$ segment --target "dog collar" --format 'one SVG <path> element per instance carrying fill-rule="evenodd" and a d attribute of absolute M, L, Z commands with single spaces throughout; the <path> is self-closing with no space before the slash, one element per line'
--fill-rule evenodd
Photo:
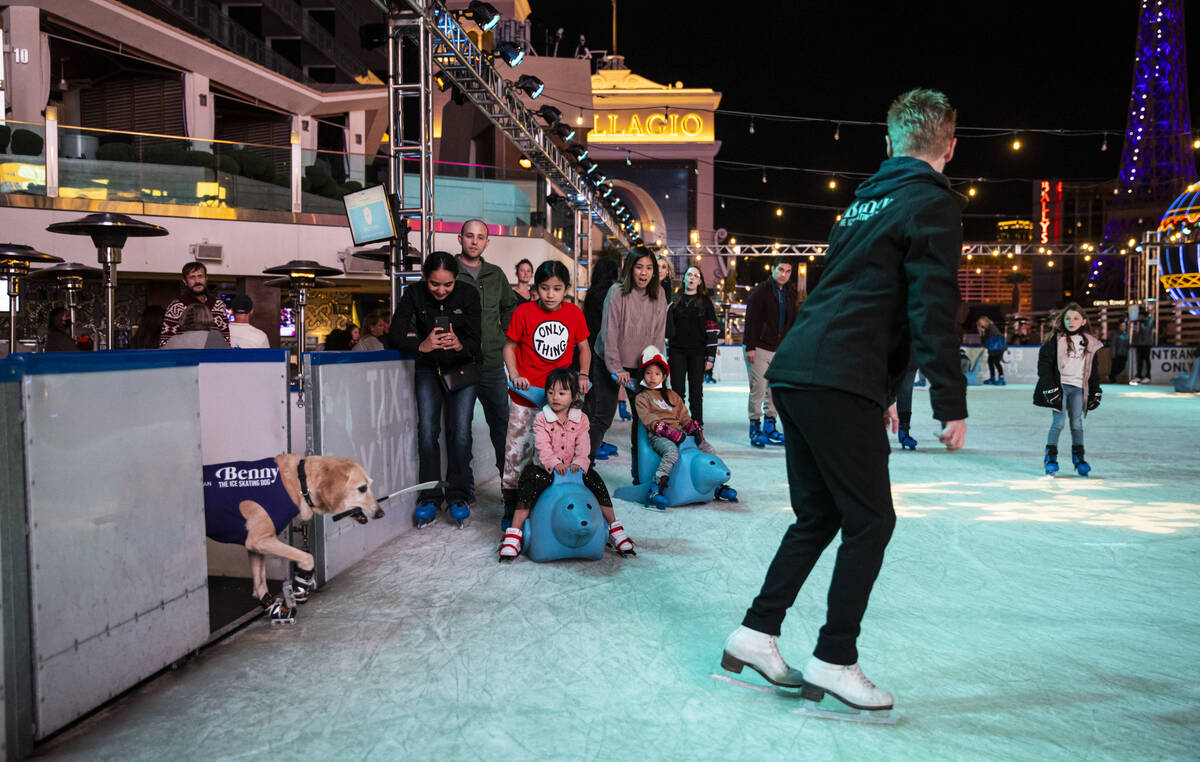
<path fill-rule="evenodd" d="M 304 466 L 305 464 L 305 459 L 300 459 L 297 469 L 300 487 L 300 491 L 302 496 L 311 509 L 316 507 L 308 491 L 306 475 Z"/>

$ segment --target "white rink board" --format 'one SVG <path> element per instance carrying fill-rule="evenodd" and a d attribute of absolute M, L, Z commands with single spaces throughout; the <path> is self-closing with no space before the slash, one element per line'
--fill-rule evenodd
<path fill-rule="evenodd" d="M 117 371 L 28 375 L 22 380 L 25 411 L 35 700 L 38 739 L 49 734 L 203 644 L 208 636 L 208 621 L 197 370 L 194 365 Z"/>
<path fill-rule="evenodd" d="M 205 362 L 202 355 L 199 367 L 199 396 L 201 416 L 201 452 L 204 465 L 240 460 L 257 460 L 289 451 L 287 409 L 286 350 L 236 350 L 264 357 L 263 362 Z M 207 540 L 208 574 L 231 577 L 250 577 L 249 564 L 245 547 Z M 268 556 L 267 561 L 268 578 L 284 579 L 287 572 L 287 561 Z"/>
<path fill-rule="evenodd" d="M 396 359 L 328 364 L 311 364 L 311 355 L 306 355 L 306 377 L 312 381 L 304 395 L 313 454 L 349 457 L 361 463 L 372 480 L 372 493 L 379 498 L 417 482 L 416 416 L 413 380 L 413 361 Z M 356 563 L 373 550 L 412 528 L 411 517 L 416 494 L 407 494 L 382 503 L 386 518 L 361 525 L 349 519 L 334 523 L 329 517 L 315 519 L 317 565 L 324 579 L 330 579 Z M 397 358 L 398 352 L 356 353 Z"/>

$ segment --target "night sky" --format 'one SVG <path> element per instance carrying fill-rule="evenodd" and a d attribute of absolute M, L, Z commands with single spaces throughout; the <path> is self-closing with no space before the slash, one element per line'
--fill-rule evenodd
<path fill-rule="evenodd" d="M 979 192 L 966 209 L 965 232 L 968 240 L 993 240 L 996 216 L 1031 218 L 1033 179 L 1104 180 L 1117 176 L 1130 91 L 1138 6 L 1136 2 L 875 3 L 849 2 L 757 2 L 724 5 L 718 15 L 696 11 L 713 4 L 620 0 L 618 10 L 618 49 L 632 70 L 655 81 L 713 88 L 723 94 L 721 109 L 836 119 L 882 121 L 891 98 L 917 85 L 942 89 L 952 99 L 960 126 L 1012 128 L 1025 146 L 1019 153 L 1008 148 L 1015 134 L 960 138 L 956 156 L 946 170 L 961 191 L 974 184 Z M 832 207 L 828 209 L 786 208 L 783 218 L 775 216 L 775 204 L 729 200 L 716 202 L 716 222 L 741 240 L 822 241 L 861 178 L 846 176 L 830 191 L 827 176 L 768 170 L 766 185 L 760 169 L 739 169 L 719 165 L 724 160 L 863 173 L 873 172 L 883 157 L 883 126 L 842 126 L 835 142 L 835 124 L 799 124 L 757 119 L 753 136 L 746 117 L 718 114 L 716 132 L 723 145 L 718 157 L 716 193 Z M 540 51 L 559 26 L 565 29 L 559 55 L 571 55 L 581 32 L 594 51 L 611 47 L 611 3 L 607 0 L 533 0 L 533 44 Z M 1194 2 L 1186 10 L 1196 21 L 1188 31 L 1194 55 L 1189 64 L 1189 81 L 1200 78 L 1200 22 Z M 1063 137 L 1022 132 L 1031 128 L 1110 130 L 1107 151 L 1101 151 L 1103 136 Z M 1191 101 L 1192 127 L 1200 129 L 1196 100 Z"/>

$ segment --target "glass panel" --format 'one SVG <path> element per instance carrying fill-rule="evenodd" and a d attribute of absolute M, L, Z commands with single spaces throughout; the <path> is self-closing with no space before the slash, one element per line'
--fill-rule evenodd
<path fill-rule="evenodd" d="M 363 155 L 334 151 L 303 150 L 302 155 L 302 211 L 306 213 L 318 213 L 344 215 L 345 211 L 341 199 L 348 192 L 360 189 L 366 185 L 366 162 Z"/>
<path fill-rule="evenodd" d="M 45 195 L 46 179 L 45 167 L 44 124 L 8 120 L 0 124 L 0 193 L 11 193 L 35 195 Z"/>
<path fill-rule="evenodd" d="M 215 207 L 234 207 L 288 211 L 291 207 L 288 168 L 291 148 L 232 144 L 183 138 L 73 127 L 60 127 L 59 194 L 63 197 L 80 197 L 103 200 L 136 201 Z"/>

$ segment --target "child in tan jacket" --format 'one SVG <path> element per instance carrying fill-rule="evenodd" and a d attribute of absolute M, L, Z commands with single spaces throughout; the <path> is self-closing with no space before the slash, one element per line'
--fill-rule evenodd
<path fill-rule="evenodd" d="M 643 351 L 640 365 L 643 374 L 641 384 L 644 388 L 636 397 L 637 419 L 647 430 L 650 445 L 661 457 L 650 488 L 647 504 L 658 509 L 666 508 L 667 499 L 664 494 L 670 474 L 679 457 L 679 446 L 687 435 L 693 435 L 698 448 L 704 452 L 715 454 L 715 450 L 704 438 L 701 426 L 692 419 L 681 396 L 666 386 L 669 366 L 658 347 L 649 346 Z M 720 490 L 729 490 L 723 485 Z M 719 491 L 717 497 L 723 497 Z"/>

